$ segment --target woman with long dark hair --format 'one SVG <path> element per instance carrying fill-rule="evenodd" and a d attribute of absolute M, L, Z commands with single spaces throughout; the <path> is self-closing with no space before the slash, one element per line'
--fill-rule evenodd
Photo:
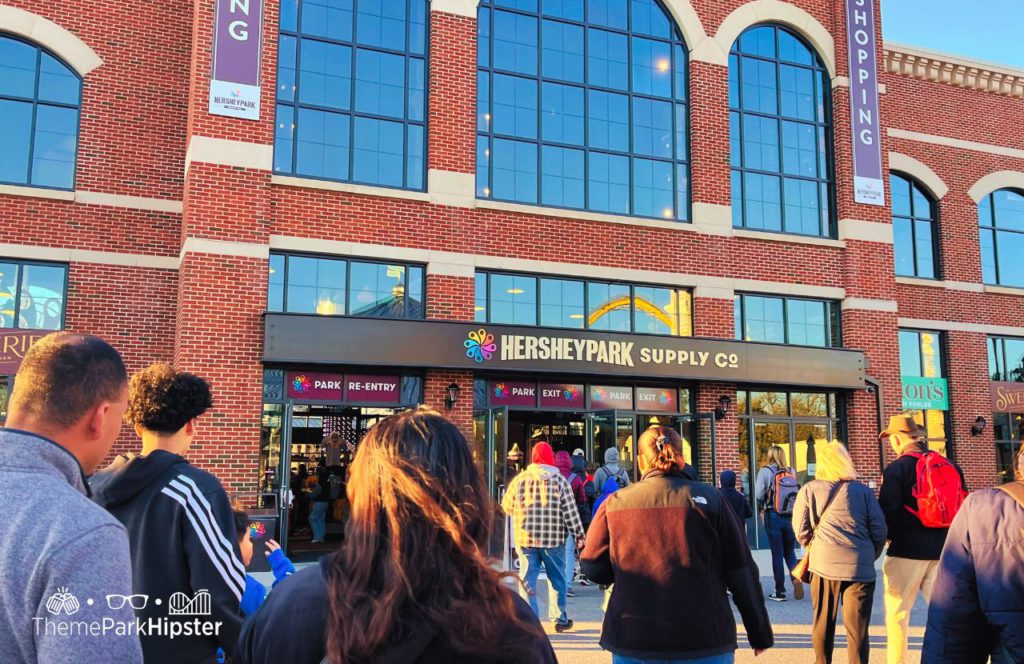
<path fill-rule="evenodd" d="M 757 654 L 773 645 L 773 637 L 756 568 L 744 533 L 731 509 L 714 487 L 688 479 L 679 433 L 673 429 L 657 425 L 644 432 L 638 439 L 638 459 L 642 480 L 608 495 L 595 514 L 580 561 L 588 578 L 602 585 L 613 585 L 606 611 L 600 644 L 612 653 L 613 664 L 659 663 L 732 664 L 737 647 L 736 624 L 726 590 L 731 591 L 746 628 L 748 641 Z"/>
<path fill-rule="evenodd" d="M 342 548 L 279 585 L 244 630 L 234 659 L 253 664 L 318 663 L 326 656 L 330 664 L 374 662 L 555 662 L 551 645 L 528 605 L 516 596 L 484 555 L 490 532 L 493 507 L 464 437 L 452 423 L 434 411 L 408 411 L 382 420 L 361 440 L 350 470 L 347 493 L 351 508 Z"/>

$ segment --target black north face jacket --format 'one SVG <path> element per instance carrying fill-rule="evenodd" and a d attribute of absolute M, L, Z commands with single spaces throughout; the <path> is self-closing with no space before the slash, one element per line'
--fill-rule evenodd
<path fill-rule="evenodd" d="M 182 456 L 159 450 L 143 457 L 133 455 L 121 456 L 89 479 L 94 500 L 113 514 L 127 528 L 133 569 L 133 593 L 148 596 L 144 607 L 135 611 L 142 625 L 176 623 L 183 629 L 194 628 L 197 619 L 200 629 L 216 629 L 218 635 L 182 634 L 170 638 L 166 626 L 161 634 L 139 634 L 146 664 L 215 662 L 217 647 L 232 654 L 244 619 L 239 604 L 245 589 L 245 574 L 236 537 L 232 510 L 227 494 L 214 476 L 189 464 Z"/>

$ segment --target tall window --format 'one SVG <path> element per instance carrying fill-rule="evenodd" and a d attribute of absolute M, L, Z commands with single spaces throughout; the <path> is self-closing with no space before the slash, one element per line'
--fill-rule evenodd
<path fill-rule="evenodd" d="M 274 173 L 412 189 L 424 188 L 425 156 L 427 0 L 281 0 L 274 166 Z"/>
<path fill-rule="evenodd" d="M 325 315 L 345 315 L 380 318 L 424 318 L 424 268 L 418 265 L 392 264 L 299 255 L 271 254 L 269 265 L 268 311 Z"/>
<path fill-rule="evenodd" d="M 475 321 L 486 323 L 555 327 L 678 336 L 690 336 L 692 332 L 691 292 L 673 288 L 578 280 L 517 274 L 478 272 L 476 276 Z"/>
<path fill-rule="evenodd" d="M 60 330 L 64 327 L 65 296 L 67 284 L 67 266 L 53 264 L 17 261 L 0 258 L 0 328 L 14 328 L 48 330 Z"/>
<path fill-rule="evenodd" d="M 988 348 L 989 368 L 991 380 L 995 382 L 1024 382 L 1024 338 L 1002 337 L 989 337 L 988 342 Z"/>
<path fill-rule="evenodd" d="M 11 37 L 0 35 L 0 167 L 0 183 L 67 189 L 73 189 L 78 136 L 79 110 L 81 102 L 81 80 L 76 73 L 58 59 L 37 46 Z"/>
<path fill-rule="evenodd" d="M 993 430 L 996 443 L 997 463 L 997 474 L 1002 482 L 1013 481 L 1016 455 L 1024 441 L 1024 412 L 994 412 Z M 1024 338 L 1000 337 L 989 337 L 988 342 L 988 361 L 991 380 L 997 382 L 1024 382 Z"/>
<path fill-rule="evenodd" d="M 729 84 L 733 226 L 751 229 L 826 237 L 832 234 L 831 207 L 832 185 L 830 149 L 831 141 L 831 114 L 827 73 L 819 57 L 800 37 L 783 27 L 764 25 L 748 29 L 737 40 L 730 55 Z"/>
<path fill-rule="evenodd" d="M 890 188 L 892 200 L 893 224 L 895 245 L 896 275 L 932 279 L 936 278 L 935 206 L 930 198 L 918 183 L 900 174 L 892 173 L 890 177 Z"/>
<path fill-rule="evenodd" d="M 630 2 L 507 0 L 481 0 L 479 9 L 477 141 L 477 197 L 625 215 L 683 220 L 689 220 L 686 48 L 670 17 L 656 0 L 634 0 Z"/>
<path fill-rule="evenodd" d="M 736 339 L 748 341 L 837 348 L 840 344 L 839 315 L 837 304 L 831 301 L 743 294 L 736 296 L 734 307 Z"/>
<path fill-rule="evenodd" d="M 1024 287 L 1024 263 L 1021 259 L 1024 254 L 1024 193 L 1013 190 L 1006 189 L 996 191 L 984 198 L 979 204 L 980 243 L 982 256 L 983 281 L 987 283 L 1017 287 Z"/>
<path fill-rule="evenodd" d="M 910 330 L 899 330 L 900 365 L 902 377 L 944 378 L 944 372 L 941 335 L 937 332 Z M 947 433 L 948 429 L 948 411 L 929 409 L 925 410 L 911 409 L 907 412 L 912 415 L 917 423 L 925 429 L 928 448 L 945 456 L 948 455 Z"/>

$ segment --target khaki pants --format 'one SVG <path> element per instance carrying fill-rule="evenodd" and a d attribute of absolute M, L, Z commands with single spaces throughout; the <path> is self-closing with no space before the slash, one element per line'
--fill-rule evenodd
<path fill-rule="evenodd" d="M 930 602 L 930 598 L 938 567 L 938 560 L 919 560 L 888 556 L 883 564 L 884 584 L 884 595 L 887 641 L 887 664 L 905 664 L 907 655 L 908 629 L 910 613 L 915 603 L 919 592 L 923 594 L 926 603 Z"/>

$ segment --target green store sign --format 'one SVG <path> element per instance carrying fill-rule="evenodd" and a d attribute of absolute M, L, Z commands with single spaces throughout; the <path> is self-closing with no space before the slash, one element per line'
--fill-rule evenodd
<path fill-rule="evenodd" d="M 902 376 L 902 405 L 905 410 L 938 410 L 945 411 L 949 408 L 947 379 L 909 376 Z"/>

